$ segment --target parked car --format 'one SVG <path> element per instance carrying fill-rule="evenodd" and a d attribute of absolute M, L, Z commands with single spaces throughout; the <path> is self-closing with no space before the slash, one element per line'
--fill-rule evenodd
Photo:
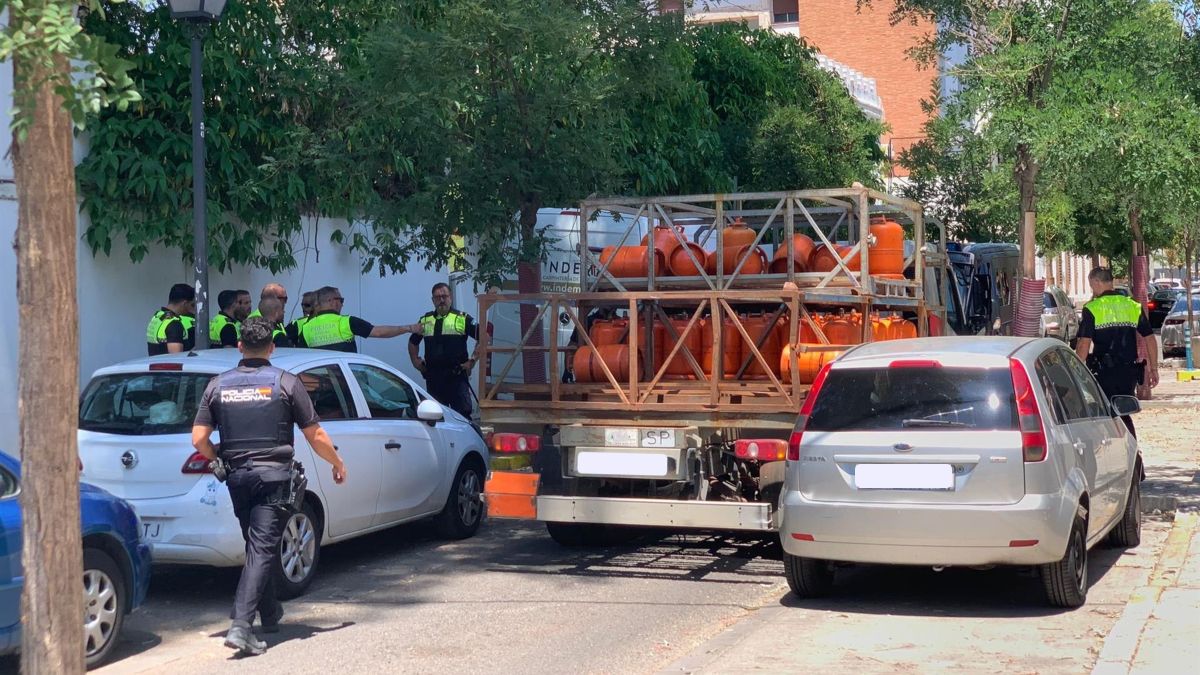
<path fill-rule="evenodd" d="M 485 515 L 481 496 L 490 456 L 483 440 L 467 419 L 436 401 L 396 370 L 369 356 L 331 351 L 281 349 L 272 356 L 272 364 L 298 375 L 308 390 L 322 422 L 347 464 L 348 481 L 334 486 L 328 464 L 318 459 L 299 431 L 295 435 L 296 458 L 304 465 L 309 482 L 302 509 L 290 516 L 282 538 L 277 588 L 283 598 L 303 594 L 316 575 L 321 546 L 418 519 L 436 518 L 442 533 L 455 539 L 473 536 Z M 207 461 L 191 447 L 190 430 L 202 394 L 211 377 L 236 365 L 240 355 L 236 350 L 208 350 L 190 355 L 178 354 L 138 359 L 97 370 L 81 397 L 78 438 L 84 478 L 130 501 L 142 519 L 145 538 L 153 545 L 156 562 L 229 566 L 242 565 L 245 545 L 226 490 L 211 473 Z"/>
<path fill-rule="evenodd" d="M 1072 343 L 1076 338 L 1080 319 L 1073 302 L 1070 298 L 1059 286 L 1046 286 L 1044 293 L 1044 309 L 1041 321 L 1041 336 L 1057 338 L 1065 342 Z"/>
<path fill-rule="evenodd" d="M 84 638 L 85 659 L 88 667 L 99 665 L 109 656 L 118 642 L 125 615 L 142 605 L 149 586 L 151 566 L 151 548 L 140 540 L 141 526 L 132 508 L 124 501 L 95 486 L 80 483 L 80 501 L 83 548 Z M 18 497 L 21 481 L 20 463 L 14 458 L 0 451 L 0 655 L 19 651 L 21 640 L 21 595 L 23 587 L 22 554 L 22 516 Z"/>
<path fill-rule="evenodd" d="M 1161 333 L 1163 348 L 1163 353 L 1165 357 L 1181 356 L 1186 353 L 1186 337 L 1184 328 L 1187 321 L 1187 309 L 1188 305 L 1186 297 L 1179 297 L 1171 307 L 1162 324 Z M 1200 293 L 1193 294 L 1192 305 L 1193 321 L 1191 335 L 1200 335 L 1197 331 L 1200 326 Z"/>
<path fill-rule="evenodd" d="M 1185 295 L 1185 290 L 1181 288 L 1172 288 L 1156 291 L 1149 299 L 1147 306 L 1149 322 L 1154 330 L 1160 329 L 1176 300 Z"/>
<path fill-rule="evenodd" d="M 1184 287 L 1183 283 L 1180 279 L 1174 278 L 1158 278 L 1153 281 L 1152 284 L 1157 290 L 1183 289 Z"/>
<path fill-rule="evenodd" d="M 1137 546 L 1140 540 L 1140 500 L 1141 460 L 1136 441 L 1118 416 L 1139 411 L 1139 402 L 1129 395 L 1107 399 L 1089 371 L 1070 348 L 1055 339 L 948 337 L 878 342 L 854 348 L 821 370 L 804 404 L 790 440 L 782 502 L 781 534 L 787 579 L 793 592 L 802 597 L 823 595 L 832 588 L 835 562 L 945 566 L 1028 565 L 1039 569 L 1049 603 L 1070 608 L 1083 604 L 1088 588 L 1087 550 L 1107 537 L 1118 546 Z"/>

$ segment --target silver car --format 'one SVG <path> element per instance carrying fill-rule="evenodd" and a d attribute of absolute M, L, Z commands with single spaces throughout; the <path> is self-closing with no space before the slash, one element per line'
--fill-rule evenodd
<path fill-rule="evenodd" d="M 1039 568 L 1050 603 L 1071 608 L 1083 604 L 1088 589 L 1087 550 L 1107 537 L 1116 545 L 1135 546 L 1140 542 L 1140 483 L 1143 473 L 1136 441 L 1120 417 L 1140 410 L 1136 398 L 1118 395 L 1110 402 L 1076 354 L 1059 340 L 998 337 L 945 337 L 880 342 L 859 346 L 825 368 L 817 377 L 791 435 L 781 507 L 780 529 L 789 586 L 800 597 L 822 596 L 832 588 L 836 562 L 944 566 L 1028 565 Z"/>
<path fill-rule="evenodd" d="M 1069 343 L 1076 339 L 1080 319 L 1073 302 L 1070 298 L 1059 286 L 1047 286 L 1043 294 L 1044 302 L 1044 309 L 1040 323 L 1042 337 L 1054 337 Z"/>
<path fill-rule="evenodd" d="M 1162 344 L 1164 356 L 1183 356 L 1186 350 L 1185 327 L 1187 320 L 1187 303 L 1186 296 L 1180 296 L 1175 302 L 1163 322 L 1161 330 Z M 1200 326 L 1200 294 L 1193 294 L 1192 304 L 1193 320 L 1191 335 L 1200 335 L 1197 331 Z"/>

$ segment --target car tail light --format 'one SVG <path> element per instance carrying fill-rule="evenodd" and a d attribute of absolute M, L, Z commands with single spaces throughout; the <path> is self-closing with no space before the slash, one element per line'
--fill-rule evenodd
<path fill-rule="evenodd" d="M 1039 462 L 1045 460 L 1047 455 L 1047 445 L 1046 436 L 1034 389 L 1024 365 L 1016 359 L 1010 359 L 1010 370 L 1018 415 L 1018 423 L 1021 435 L 1024 462 Z"/>
<path fill-rule="evenodd" d="M 803 403 L 798 417 L 788 441 L 787 460 L 792 461 L 798 461 L 800 457 L 800 447 L 804 430 L 818 395 L 826 379 L 832 364 L 827 362 L 822 368 L 816 377 L 810 390 Z"/>
<path fill-rule="evenodd" d="M 889 363 L 889 368 L 939 368 L 943 365 L 938 361 L 929 359 L 911 359 L 907 360 L 895 360 Z"/>
<path fill-rule="evenodd" d="M 750 461 L 760 461 L 764 462 L 785 460 L 790 443 L 779 439 L 743 439 L 735 442 L 734 447 L 734 453 L 737 458 Z"/>
<path fill-rule="evenodd" d="M 197 451 L 190 455 L 181 468 L 181 473 L 186 474 L 210 474 L 212 471 L 209 465 L 209 460 Z"/>
<path fill-rule="evenodd" d="M 149 365 L 149 371 L 182 371 L 184 366 L 180 363 L 153 363 Z"/>
<path fill-rule="evenodd" d="M 1153 310 L 1157 307 L 1155 302 L 1151 300 L 1146 303 L 1146 306 L 1148 310 Z"/>
<path fill-rule="evenodd" d="M 500 453 L 517 453 L 536 452 L 540 450 L 540 437 L 536 435 L 509 433 L 493 433 L 491 440 L 491 447 L 493 451 Z"/>

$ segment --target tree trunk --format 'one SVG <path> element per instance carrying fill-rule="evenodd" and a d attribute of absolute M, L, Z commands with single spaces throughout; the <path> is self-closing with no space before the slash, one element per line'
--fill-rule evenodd
<path fill-rule="evenodd" d="M 22 670 L 26 673 L 80 673 L 84 672 L 82 566 L 76 438 L 78 387 L 78 326 L 69 316 L 76 306 L 76 207 L 72 124 L 61 99 L 46 82 L 49 72 L 35 60 L 23 60 L 18 51 L 13 60 L 18 90 L 25 84 L 39 87 L 24 101 L 35 105 L 26 141 L 13 143 L 19 221 L 16 238 L 19 353 L 19 423 L 23 472 L 20 498 L 23 514 Z M 68 74 L 68 62 L 60 57 L 53 63 L 56 72 Z M 19 12 L 12 13 L 13 25 L 23 23 Z"/>
<path fill-rule="evenodd" d="M 1146 255 L 1146 250 L 1144 236 L 1140 222 L 1140 207 L 1136 205 L 1130 205 L 1128 212 L 1128 221 L 1130 226 L 1133 239 L 1132 248 L 1132 256 Z"/>
<path fill-rule="evenodd" d="M 1036 250 L 1035 246 L 1036 210 L 1036 183 L 1039 167 L 1028 144 L 1020 143 L 1017 147 L 1017 157 L 1014 174 L 1018 184 L 1019 202 L 1021 217 L 1019 242 L 1021 249 L 1022 273 L 1025 278 L 1034 279 L 1036 275 Z"/>
<path fill-rule="evenodd" d="M 531 195 L 525 199 L 520 212 L 520 223 L 522 256 L 526 254 L 526 249 L 536 236 L 537 211 L 540 207 L 540 199 Z M 546 353 L 539 351 L 526 351 L 522 354 L 523 380 L 525 384 L 538 384 L 546 382 Z M 538 293 L 542 292 L 541 277 L 541 261 L 521 261 L 518 266 L 518 293 Z M 537 317 L 538 307 L 533 304 L 520 304 L 521 335 L 524 335 Z M 539 347 L 545 345 L 543 330 L 535 330 L 526 343 L 526 347 Z M 556 317 L 543 317 L 542 324 L 551 326 L 552 331 L 556 325 Z"/>

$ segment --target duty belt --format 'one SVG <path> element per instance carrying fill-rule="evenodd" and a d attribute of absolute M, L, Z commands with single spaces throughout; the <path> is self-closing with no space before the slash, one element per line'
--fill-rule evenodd
<path fill-rule="evenodd" d="M 231 470 L 244 469 L 264 468 L 279 469 L 287 469 L 291 467 L 293 460 L 274 460 L 249 459 L 238 461 L 228 461 Z"/>

